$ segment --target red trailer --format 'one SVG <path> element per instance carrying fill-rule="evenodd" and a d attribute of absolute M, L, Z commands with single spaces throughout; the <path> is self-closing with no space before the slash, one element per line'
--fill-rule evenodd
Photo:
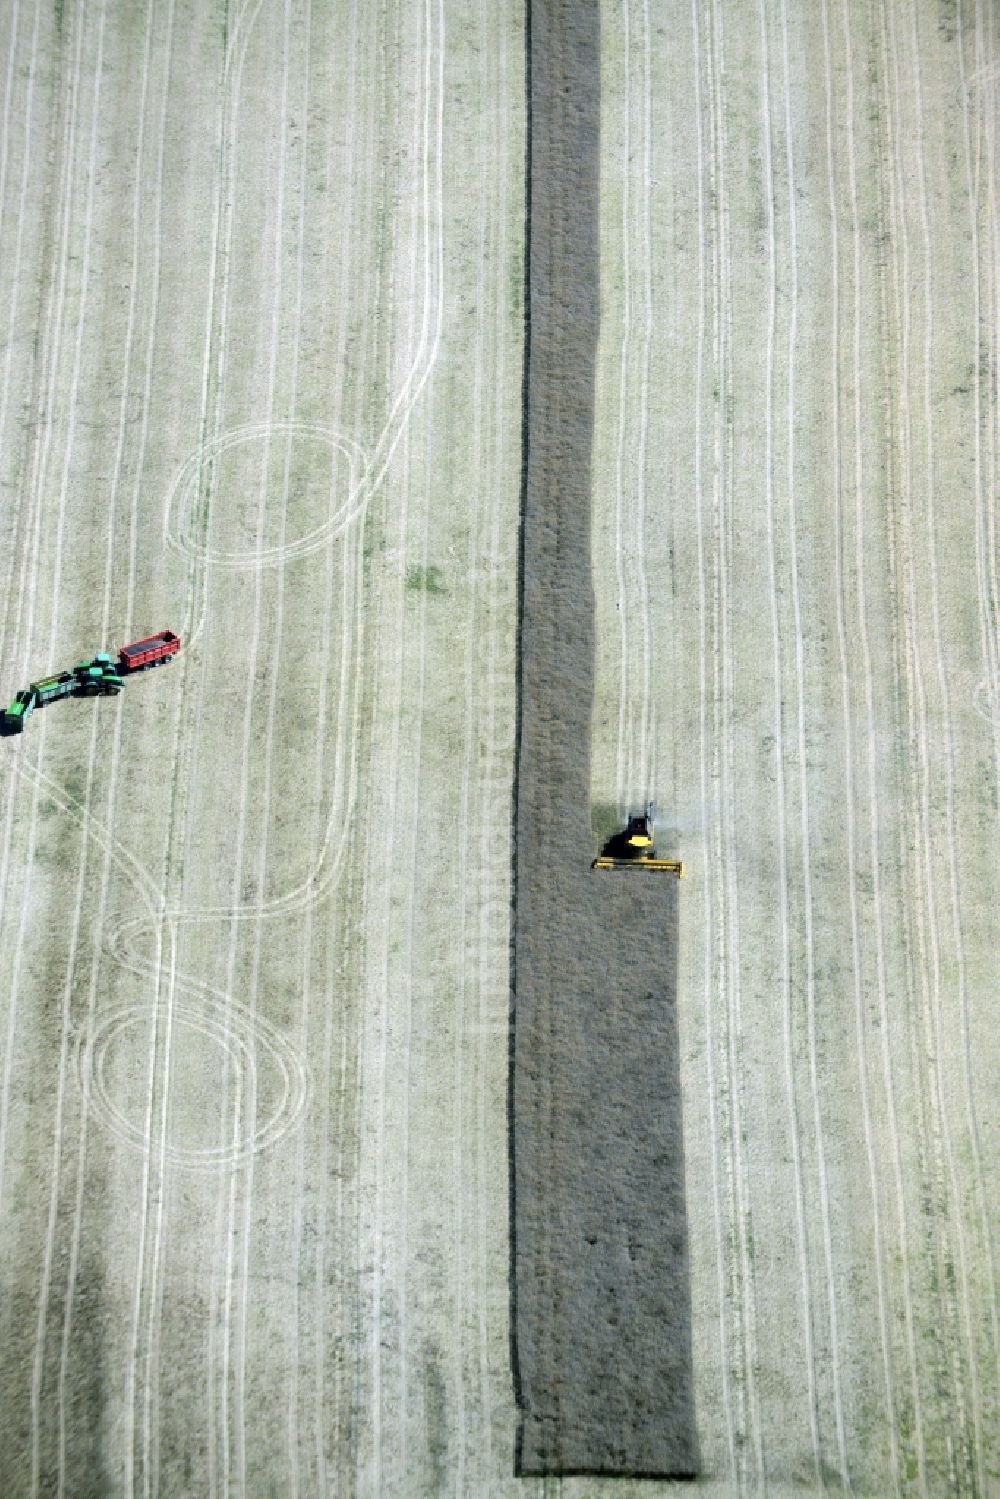
<path fill-rule="evenodd" d="M 126 673 L 145 669 L 160 664 L 169 663 L 181 647 L 181 638 L 168 629 L 157 634 L 122 647 L 119 654 L 120 672 Z"/>

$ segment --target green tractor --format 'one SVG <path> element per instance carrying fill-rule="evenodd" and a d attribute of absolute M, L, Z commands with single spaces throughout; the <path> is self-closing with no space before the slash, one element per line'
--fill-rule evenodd
<path fill-rule="evenodd" d="M 0 727 L 5 734 L 20 733 L 34 709 L 72 695 L 80 696 L 117 695 L 124 687 L 124 678 L 119 674 L 117 663 L 108 652 L 101 651 L 91 658 L 78 662 L 73 669 L 42 678 L 31 683 L 28 688 L 18 692 L 8 708 L 0 716 Z"/>
<path fill-rule="evenodd" d="M 106 695 L 115 695 L 122 690 L 124 683 L 110 654 L 106 652 L 98 652 L 92 659 L 78 662 L 73 669 L 74 690 L 83 696 Z"/>

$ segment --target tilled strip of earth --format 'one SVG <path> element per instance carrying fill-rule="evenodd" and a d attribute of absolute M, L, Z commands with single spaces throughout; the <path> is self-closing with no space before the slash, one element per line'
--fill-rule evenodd
<path fill-rule="evenodd" d="M 598 229 L 600 38 L 598 0 L 534 0 L 529 6 L 528 267 L 514 892 L 514 997 L 510 1089 L 514 1365 L 520 1417 L 516 1470 L 521 1475 L 584 1473 L 690 1477 L 698 1467 L 692 1388 L 690 1315 L 675 996 L 678 884 L 672 876 L 641 871 L 591 871 L 595 845 L 590 816 L 590 753 L 594 658 L 590 472 L 595 358 L 599 320 Z"/>

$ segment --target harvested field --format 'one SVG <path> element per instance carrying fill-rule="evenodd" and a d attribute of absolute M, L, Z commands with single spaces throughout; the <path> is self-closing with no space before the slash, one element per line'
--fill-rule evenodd
<path fill-rule="evenodd" d="M 690 873 L 680 901 L 678 994 L 697 1421 L 704 1475 L 718 1493 L 843 1488 L 866 1494 L 992 1494 L 998 1487 L 996 984 L 998 755 L 995 512 L 997 455 L 997 8 L 982 3 L 712 3 L 603 6 L 602 305 L 593 462 L 597 665 L 591 783 L 595 807 L 656 797 Z"/>
<path fill-rule="evenodd" d="M 0 1185 L 1 1494 L 399 1495 L 450 1483 L 481 1493 L 512 1472 L 513 1422 L 508 1340 L 506 1119 L 510 833 L 523 263 L 523 17 L 516 11 L 418 5 L 96 0 L 57 6 L 28 0 L 4 8 L 5 116 L 0 314 L 3 318 L 3 688 L 166 625 L 185 638 L 175 665 L 128 683 L 120 700 L 54 703 L 3 744 Z"/>
<path fill-rule="evenodd" d="M 13 0 L 1 10 L 3 127 L 0 151 L 0 666 L 3 690 L 164 626 L 185 637 L 179 660 L 108 700 L 55 702 L 0 747 L 0 1494 L 20 1496 L 632 1496 L 657 1486 L 595 1478 L 516 1478 L 508 1207 L 509 962 L 524 282 L 526 16 L 520 7 L 395 0 Z M 995 974 L 1000 751 L 997 109 L 1000 21 L 991 0 L 670 0 L 600 4 L 600 320 L 590 461 L 594 660 L 589 802 L 593 847 L 627 806 L 656 796 L 664 850 L 684 857 L 674 954 L 699 1494 L 990 1495 L 1000 1484 Z"/>

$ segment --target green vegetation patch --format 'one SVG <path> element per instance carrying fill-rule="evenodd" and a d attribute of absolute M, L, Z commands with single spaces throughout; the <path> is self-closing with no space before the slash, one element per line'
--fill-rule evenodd
<path fill-rule="evenodd" d="M 408 568 L 406 576 L 406 588 L 413 590 L 418 590 L 434 595 L 445 595 L 448 591 L 440 570 L 436 565 L 431 565 L 425 568 L 417 565 L 413 565 Z"/>

